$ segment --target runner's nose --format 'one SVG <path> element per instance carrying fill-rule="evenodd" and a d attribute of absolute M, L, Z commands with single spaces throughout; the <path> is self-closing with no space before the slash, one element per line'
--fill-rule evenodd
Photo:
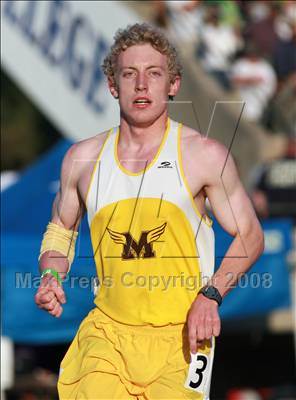
<path fill-rule="evenodd" d="M 137 92 L 147 90 L 147 80 L 145 76 L 145 74 L 140 74 L 142 73 L 138 74 L 136 82 L 136 90 Z"/>

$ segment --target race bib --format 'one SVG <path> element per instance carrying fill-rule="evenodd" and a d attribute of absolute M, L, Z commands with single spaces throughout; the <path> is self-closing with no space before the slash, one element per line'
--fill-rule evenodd
<path fill-rule="evenodd" d="M 213 361 L 212 350 L 209 355 L 201 352 L 197 352 L 196 354 L 191 353 L 191 362 L 189 368 L 188 375 L 184 385 L 185 388 L 190 389 L 199 393 L 209 393 L 209 388 L 211 377 L 212 365 Z"/>

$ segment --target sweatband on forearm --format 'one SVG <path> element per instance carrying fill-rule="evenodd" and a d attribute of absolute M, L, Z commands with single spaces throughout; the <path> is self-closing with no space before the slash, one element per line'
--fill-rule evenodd
<path fill-rule="evenodd" d="M 79 232 L 66 229 L 54 223 L 50 222 L 47 227 L 47 229 L 44 234 L 41 246 L 40 253 L 38 261 L 44 253 L 48 251 L 55 251 L 60 253 L 68 259 L 69 263 L 69 270 L 74 258 L 75 254 L 75 243 Z"/>

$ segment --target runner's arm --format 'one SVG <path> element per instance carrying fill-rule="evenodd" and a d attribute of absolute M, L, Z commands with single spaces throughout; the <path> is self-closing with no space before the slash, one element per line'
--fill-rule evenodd
<path fill-rule="evenodd" d="M 68 230 L 77 230 L 82 217 L 84 213 L 84 207 L 78 192 L 79 163 L 75 163 L 75 155 L 77 151 L 77 145 L 73 145 L 66 154 L 63 161 L 61 170 L 60 189 L 56 196 L 53 204 L 51 221 L 59 226 Z M 38 307 L 47 311 L 54 316 L 59 317 L 62 312 L 62 306 L 66 301 L 64 292 L 62 288 L 51 274 L 47 274 L 43 278 L 35 297 L 35 301 Z M 46 269 L 51 268 L 58 272 L 61 278 L 64 279 L 69 268 L 69 260 L 63 255 L 56 251 L 47 251 L 40 257 L 40 269 L 41 273 Z"/>
<path fill-rule="evenodd" d="M 74 144 L 68 151 L 65 156 L 63 161 L 61 170 L 60 189 L 53 203 L 51 222 L 52 222 L 68 230 L 77 231 L 81 220 L 84 214 L 84 206 L 78 192 L 79 163 L 75 162 L 75 156 L 77 152 L 77 144 Z M 41 256 L 40 261 L 40 268 L 41 272 L 47 268 L 54 268 L 59 272 L 62 279 L 65 277 L 69 267 L 69 263 L 66 257 L 55 251 L 48 251 Z"/>
<path fill-rule="evenodd" d="M 247 271 L 257 259 L 263 251 L 264 245 L 263 233 L 255 212 L 239 178 L 237 170 L 233 159 L 225 147 L 216 142 L 212 142 L 208 151 L 208 158 L 210 164 L 207 169 L 207 180 L 205 186 L 205 191 L 210 202 L 214 214 L 221 226 L 234 238 L 218 269 L 212 278 L 211 284 L 218 289 L 222 297 L 226 295 L 237 280 L 239 276 Z M 220 332 L 220 320 L 218 312 L 218 305 L 215 300 L 211 300 L 199 293 L 188 314 L 188 321 L 189 339 L 191 351 L 195 353 L 196 347 L 196 343 L 208 339 L 212 336 L 218 336 Z"/>

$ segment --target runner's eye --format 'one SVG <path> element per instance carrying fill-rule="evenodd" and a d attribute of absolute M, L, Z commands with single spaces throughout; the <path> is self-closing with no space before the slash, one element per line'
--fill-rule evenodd
<path fill-rule="evenodd" d="M 127 78 L 132 76 L 133 74 L 133 72 L 132 71 L 128 71 L 123 73 L 123 77 L 127 77 Z"/>
<path fill-rule="evenodd" d="M 158 71 L 151 71 L 151 75 L 155 77 L 157 77 L 161 76 L 161 73 Z"/>

